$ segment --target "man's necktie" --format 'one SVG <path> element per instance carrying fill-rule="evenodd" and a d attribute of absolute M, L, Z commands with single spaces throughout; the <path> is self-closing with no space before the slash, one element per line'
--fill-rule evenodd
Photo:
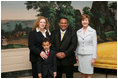
<path fill-rule="evenodd" d="M 47 56 L 49 56 L 49 52 L 47 50 Z"/>
<path fill-rule="evenodd" d="M 62 41 L 64 34 L 64 32 L 62 30 L 61 37 L 61 41 Z"/>

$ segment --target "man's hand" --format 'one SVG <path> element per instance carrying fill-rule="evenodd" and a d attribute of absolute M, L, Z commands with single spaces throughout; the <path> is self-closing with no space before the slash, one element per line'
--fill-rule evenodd
<path fill-rule="evenodd" d="M 64 52 L 60 52 L 56 54 L 57 58 L 62 59 L 66 57 L 65 53 Z"/>
<path fill-rule="evenodd" d="M 55 79 L 57 74 L 56 72 L 55 72 L 53 73 L 54 77 Z"/>
<path fill-rule="evenodd" d="M 38 76 L 40 78 L 42 78 L 42 74 L 39 73 Z"/>
<path fill-rule="evenodd" d="M 44 51 L 43 50 L 40 54 L 40 55 L 43 59 L 47 59 L 48 58 Z"/>
<path fill-rule="evenodd" d="M 57 58 L 61 59 L 61 52 L 58 52 L 56 55 Z"/>
<path fill-rule="evenodd" d="M 62 58 L 65 58 L 66 56 L 66 55 L 63 51 L 61 54 Z"/>

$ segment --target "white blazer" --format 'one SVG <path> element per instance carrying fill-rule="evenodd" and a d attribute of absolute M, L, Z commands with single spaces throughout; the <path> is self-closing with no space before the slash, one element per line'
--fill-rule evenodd
<path fill-rule="evenodd" d="M 88 54 L 92 54 L 92 58 L 97 58 L 96 51 L 97 53 L 97 38 L 96 31 L 92 28 L 89 26 L 88 26 L 86 31 L 84 35 L 83 32 L 83 28 L 81 28 L 81 29 L 77 31 L 78 43 L 77 47 L 75 53 L 76 51 L 76 56 L 79 54 L 84 54 L 82 55 Z"/>

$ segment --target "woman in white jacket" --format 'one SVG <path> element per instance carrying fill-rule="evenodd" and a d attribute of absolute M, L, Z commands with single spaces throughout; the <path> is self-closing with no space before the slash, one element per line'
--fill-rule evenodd
<path fill-rule="evenodd" d="M 91 78 L 93 73 L 93 70 L 96 57 L 97 58 L 96 54 L 97 48 L 97 38 L 96 31 L 92 28 L 89 26 L 90 18 L 90 16 L 86 14 L 83 14 L 81 18 L 81 20 L 83 28 L 81 28 L 81 29 L 77 31 L 78 43 L 78 45 L 76 51 L 76 57 L 78 61 L 78 70 L 82 73 L 81 77 L 82 75 L 82 78 Z"/>

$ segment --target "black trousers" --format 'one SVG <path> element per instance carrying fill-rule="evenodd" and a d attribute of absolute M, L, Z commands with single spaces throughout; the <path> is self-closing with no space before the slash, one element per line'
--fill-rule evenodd
<path fill-rule="evenodd" d="M 33 78 L 38 78 L 38 74 L 37 67 L 37 63 L 35 62 L 31 62 L 32 66 L 32 74 Z"/>
<path fill-rule="evenodd" d="M 42 73 L 42 78 L 54 78 L 48 71 L 47 75 L 44 76 Z"/>
<path fill-rule="evenodd" d="M 73 78 L 73 75 L 74 65 L 70 65 L 66 66 L 60 65 L 62 66 L 57 66 L 57 77 L 55 78 L 62 78 L 62 73 L 65 73 L 66 74 L 66 78 Z"/>
<path fill-rule="evenodd" d="M 39 78 L 38 75 L 37 67 L 37 63 L 35 62 L 31 62 L 32 66 L 32 74 L 33 78 Z M 53 78 L 53 77 L 48 71 L 48 74 L 44 76 L 44 75 L 41 76 L 44 78 Z"/>

